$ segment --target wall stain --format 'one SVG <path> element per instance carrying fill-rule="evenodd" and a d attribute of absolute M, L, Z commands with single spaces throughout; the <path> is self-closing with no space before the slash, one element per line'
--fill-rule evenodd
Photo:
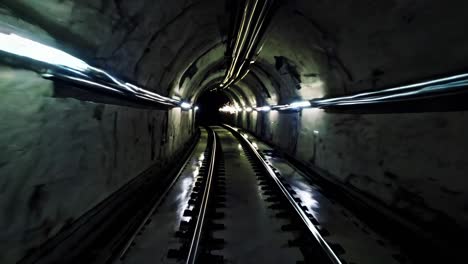
<path fill-rule="evenodd" d="M 285 72 L 291 76 L 295 83 L 297 89 L 301 89 L 300 83 L 302 83 L 301 76 L 298 70 L 296 65 L 290 60 L 287 58 L 283 56 L 274 56 L 275 60 L 275 67 L 278 71 L 282 72 L 281 71 Z"/>
<path fill-rule="evenodd" d="M 101 121 L 103 116 L 103 113 L 105 109 L 105 105 L 99 104 L 101 105 L 97 105 L 94 109 L 93 114 L 93 118 L 99 121 Z"/>
<path fill-rule="evenodd" d="M 399 177 L 395 174 L 389 171 L 384 171 L 384 176 L 387 178 L 394 180 L 398 179 Z"/>
<path fill-rule="evenodd" d="M 441 185 L 440 189 L 442 192 L 448 194 L 452 196 L 457 196 L 463 193 L 463 192 L 450 189 L 446 187 L 442 186 Z"/>
<path fill-rule="evenodd" d="M 180 81 L 179 85 L 181 88 L 186 79 L 192 79 L 194 75 L 198 72 L 198 68 L 196 63 L 192 63 L 188 69 L 186 70 L 182 76 L 181 81 Z"/>
<path fill-rule="evenodd" d="M 180 80 L 179 87 L 182 87 L 183 83 L 184 83 L 186 78 L 190 78 L 190 79 L 197 73 L 192 71 L 195 70 L 190 68 L 195 67 L 196 67 L 196 71 L 198 71 L 198 67 L 196 66 L 199 60 L 209 53 L 210 52 L 215 49 L 219 46 L 224 45 L 224 41 L 223 43 L 222 41 L 217 43 L 216 44 L 209 48 L 199 56 L 196 58 L 187 71 L 183 74 L 181 79 Z"/>
<path fill-rule="evenodd" d="M 263 93 L 267 98 L 271 98 L 271 96 L 268 90 L 265 85 L 259 77 L 254 71 L 250 71 L 250 75 L 259 83 Z"/>
<path fill-rule="evenodd" d="M 155 159 L 155 123 L 155 118 L 152 118 L 151 122 L 148 123 L 148 128 L 149 130 L 151 143 L 150 144 L 150 159 L 153 160 Z"/>
<path fill-rule="evenodd" d="M 36 215 L 34 216 L 39 217 L 41 212 L 43 209 L 47 199 L 47 194 L 45 190 L 44 189 L 45 185 L 44 184 L 40 184 L 35 186 L 33 191 L 28 201 L 28 208 L 30 213 Z"/>
<path fill-rule="evenodd" d="M 385 72 L 383 70 L 379 69 L 374 69 L 371 74 L 372 86 L 374 89 L 378 88 L 378 82 L 382 76 L 383 76 Z"/>
<path fill-rule="evenodd" d="M 306 73 L 308 74 L 303 74 L 304 77 L 317 77 L 320 75 L 317 73 Z"/>
<path fill-rule="evenodd" d="M 440 118 L 436 119 L 435 123 L 435 127 L 440 129 L 442 128 L 446 128 L 448 125 L 448 120 Z"/>
<path fill-rule="evenodd" d="M 113 157 L 113 164 L 114 168 L 117 168 L 117 154 L 119 149 L 119 145 L 117 133 L 118 128 L 117 124 L 118 118 L 118 114 L 116 111 L 114 114 L 113 131 L 113 135 L 112 133 L 113 139 L 113 144 L 114 148 Z"/>

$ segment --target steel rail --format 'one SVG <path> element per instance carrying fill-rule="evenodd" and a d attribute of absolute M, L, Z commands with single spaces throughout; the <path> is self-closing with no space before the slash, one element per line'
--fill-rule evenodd
<path fill-rule="evenodd" d="M 205 216 L 207 209 L 210 196 L 211 186 L 211 182 L 213 177 L 216 157 L 217 141 L 215 132 L 211 129 L 208 130 L 213 138 L 211 148 L 212 148 L 209 167 L 207 175 L 206 184 L 204 191 L 202 200 L 196 221 L 195 229 L 194 234 L 191 240 L 188 254 L 185 264 L 192 264 L 196 263 L 197 258 L 199 254 L 199 247 L 202 236 L 203 231 L 205 222 Z"/>
<path fill-rule="evenodd" d="M 166 189 L 161 195 L 159 199 L 154 203 L 150 210 L 146 215 L 144 219 L 141 222 L 138 227 L 132 234 L 130 238 L 121 250 L 119 254 L 117 259 L 121 259 L 127 252 L 138 234 L 141 231 L 145 224 L 164 200 L 167 195 L 172 189 L 173 187 L 180 177 L 186 166 L 190 161 L 191 160 L 196 149 L 196 145 L 195 145 L 188 156 L 186 160 L 182 165 L 177 174 Z"/>
<path fill-rule="evenodd" d="M 225 124 L 224 126 L 229 128 L 233 133 L 237 133 L 239 136 L 255 155 L 265 169 L 273 179 L 281 191 L 298 214 L 313 236 L 321 247 L 328 257 L 331 263 L 336 264 L 341 264 L 340 260 L 328 244 L 321 235 L 318 230 L 309 218 L 301 207 L 301 206 L 296 203 L 293 196 L 289 192 L 269 165 L 265 161 L 261 156 L 256 149 L 248 139 L 247 139 L 240 133 L 234 128 L 230 126 Z"/>

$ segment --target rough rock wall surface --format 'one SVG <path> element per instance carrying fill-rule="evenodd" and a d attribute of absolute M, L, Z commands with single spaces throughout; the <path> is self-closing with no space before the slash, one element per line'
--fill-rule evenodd
<path fill-rule="evenodd" d="M 167 112 L 105 104 L 55 97 L 56 88 L 52 82 L 43 79 L 34 72 L 0 64 L 0 147 L 0 230 L 0 263 L 15 263 L 32 249 L 40 245 L 146 169 L 154 165 L 162 168 L 181 151 L 194 132 L 193 112 L 176 109 Z M 161 59 L 160 52 L 165 53 L 158 47 L 154 47 L 153 56 L 160 59 L 145 59 L 154 63 L 130 72 L 126 71 L 131 68 L 129 50 L 145 51 L 144 45 L 151 39 L 149 28 L 157 29 L 173 21 L 180 24 L 177 18 L 182 9 L 193 4 L 175 0 L 180 9 L 162 8 L 164 1 L 69 1 L 6 0 L 0 3 L 0 27 L 51 46 L 55 46 L 85 60 L 92 65 L 103 66 L 110 72 L 136 80 L 138 76 L 153 73 L 158 77 L 163 71 L 168 76 L 175 76 L 181 69 L 165 66 L 172 53 Z M 111 46 L 107 44 L 121 38 L 125 39 L 116 57 L 101 57 Z M 140 24 L 140 35 L 126 37 L 124 31 L 134 32 L 126 26 Z M 163 89 L 149 87 L 168 95 L 168 82 L 160 84 Z M 158 16 L 142 15 L 150 9 L 161 11 Z M 162 39 L 167 43 L 174 41 L 161 29 Z M 120 13 L 123 7 L 118 4 L 125 5 L 126 14 Z M 124 46 L 128 42 L 137 46 Z"/>
<path fill-rule="evenodd" d="M 464 9 L 467 1 L 457 1 L 450 3 L 439 1 L 397 1 L 393 0 L 377 1 L 360 0 L 354 1 L 319 1 L 296 0 L 282 2 L 265 36 L 265 42 L 258 59 L 252 67 L 252 74 L 269 76 L 270 82 L 263 83 L 275 99 L 257 100 L 269 104 L 288 104 L 295 101 L 357 93 L 366 90 L 377 90 L 464 72 L 468 56 Z M 336 180 L 371 196 L 385 204 L 425 223 L 450 225 L 454 222 L 468 231 L 467 195 L 468 187 L 464 175 L 468 168 L 466 140 L 463 132 L 466 128 L 466 112 L 390 114 L 340 114 L 308 109 L 298 113 L 272 112 L 262 114 L 241 112 L 229 119 L 241 127 L 251 129 L 259 136 L 306 163 L 324 170 Z M 246 84 L 244 90 L 258 84 L 252 81 Z M 237 99 L 231 96 L 233 103 Z"/>
<path fill-rule="evenodd" d="M 260 61 L 273 67 L 281 75 L 282 83 L 280 92 L 281 98 L 286 103 L 300 98 L 311 99 L 326 96 L 333 96 L 393 86 L 466 71 L 468 55 L 464 10 L 468 7 L 467 1 L 456 1 L 448 2 L 432 0 L 428 1 L 414 0 L 405 1 L 393 0 L 374 1 L 368 0 L 343 1 L 294 0 L 283 2 L 272 22 L 259 57 Z"/>
<path fill-rule="evenodd" d="M 36 247 L 55 234 L 64 226 L 71 223 L 133 178 L 154 164 L 162 168 L 167 164 L 189 139 L 192 133 L 191 118 L 192 113 L 174 109 L 169 113 L 79 101 L 74 99 L 53 98 L 53 84 L 39 77 L 35 73 L 1 66 L 0 73 L 2 79 L 0 105 L 1 118 L 0 127 L 0 140 L 2 148 L 0 152 L 0 227 L 2 231 L 0 239 L 0 263 L 14 263 L 30 249 Z"/>

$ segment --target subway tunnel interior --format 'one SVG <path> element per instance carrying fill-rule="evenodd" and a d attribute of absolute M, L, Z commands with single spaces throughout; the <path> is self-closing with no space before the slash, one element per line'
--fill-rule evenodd
<path fill-rule="evenodd" d="M 465 133 L 468 128 L 466 81 L 468 46 L 466 13 L 468 2 L 427 0 L 337 1 L 311 0 L 178 0 L 166 1 L 144 0 L 1 0 L 0 9 L 0 263 L 75 263 L 69 257 L 89 253 L 88 241 L 95 251 L 114 256 L 109 246 L 129 216 L 148 209 L 152 200 L 146 195 L 148 186 L 164 186 L 167 176 L 172 175 L 198 139 L 203 140 L 207 126 L 216 126 L 221 144 L 234 139 L 220 132 L 220 125 L 227 123 L 270 147 L 264 153 L 278 156 L 313 178 L 309 180 L 334 202 L 356 213 L 355 225 L 362 222 L 400 248 L 403 253 L 390 254 L 388 263 L 425 263 L 448 261 L 458 264 L 468 239 L 468 143 Z M 330 230 L 330 245 L 354 239 L 345 229 Z M 36 47 L 28 48 L 34 42 L 74 57 L 63 62 Z M 345 247 L 346 242 L 335 250 L 343 263 L 357 263 L 348 258 L 352 250 Z M 98 258 L 82 258 L 78 263 L 108 263 Z M 382 259 L 364 258 L 361 263 L 387 263 Z M 77 69 L 66 65 L 73 62 Z"/>

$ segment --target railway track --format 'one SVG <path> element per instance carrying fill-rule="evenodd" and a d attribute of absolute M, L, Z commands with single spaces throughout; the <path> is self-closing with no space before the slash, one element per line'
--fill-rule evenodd
<path fill-rule="evenodd" d="M 203 133 L 206 143 L 201 142 L 163 198 L 155 204 L 145 221 L 131 238 L 114 263 L 332 263 L 336 264 L 342 262 L 323 238 L 314 218 L 301 203 L 290 186 L 279 177 L 277 173 L 248 140 L 233 128 L 227 126 L 208 128 Z"/>

